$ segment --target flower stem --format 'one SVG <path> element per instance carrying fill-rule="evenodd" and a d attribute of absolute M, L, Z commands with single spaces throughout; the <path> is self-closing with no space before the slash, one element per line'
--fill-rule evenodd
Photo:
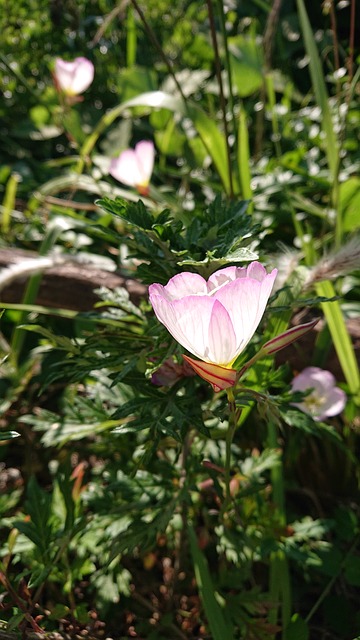
<path fill-rule="evenodd" d="M 233 388 L 228 388 L 227 391 L 229 414 L 229 420 L 225 444 L 226 444 L 225 455 L 225 498 L 222 509 L 222 513 L 224 514 L 231 501 L 230 481 L 231 477 L 231 448 L 233 439 L 237 424 L 238 416 L 236 408 L 235 399 Z"/>
<path fill-rule="evenodd" d="M 274 603 L 280 602 L 281 612 L 281 617 L 282 637 L 285 638 L 286 628 L 290 622 L 292 606 L 291 599 L 291 589 L 288 562 L 285 552 L 280 548 L 271 554 L 270 561 L 270 601 Z M 286 527 L 285 497 L 283 471 L 283 464 L 281 459 L 278 464 L 271 469 L 271 475 L 273 498 L 278 517 L 279 524 L 281 528 Z M 268 426 L 268 446 L 273 449 L 278 448 L 277 428 L 273 421 L 269 421 Z M 278 622 L 278 608 L 275 603 L 272 609 L 269 614 L 269 622 L 275 624 Z"/>

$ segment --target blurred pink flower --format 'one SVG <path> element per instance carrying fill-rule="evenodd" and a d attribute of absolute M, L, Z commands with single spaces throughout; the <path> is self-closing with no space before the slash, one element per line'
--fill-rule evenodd
<path fill-rule="evenodd" d="M 122 152 L 119 157 L 111 160 L 109 172 L 115 179 L 128 186 L 136 188 L 141 195 L 148 195 L 149 189 L 149 184 L 153 169 L 155 155 L 154 144 L 150 141 L 141 141 L 135 145 L 135 149 L 128 149 Z"/>
<path fill-rule="evenodd" d="M 154 385 L 161 386 L 170 386 L 174 385 L 177 381 L 185 377 L 190 377 L 195 375 L 194 370 L 185 362 L 181 364 L 177 363 L 171 358 L 169 358 L 152 374 L 151 381 Z"/>
<path fill-rule="evenodd" d="M 94 76 L 94 66 L 91 61 L 84 57 L 78 57 L 71 61 L 66 61 L 60 58 L 55 59 L 54 75 L 57 86 L 62 91 L 68 96 L 75 96 L 84 92 L 92 83 Z"/>
<path fill-rule="evenodd" d="M 160 284 L 152 284 L 149 288 L 150 301 L 157 317 L 180 344 L 200 360 L 195 360 L 187 356 L 183 356 L 198 374 L 210 383 L 216 392 L 232 386 L 236 383 L 238 373 L 232 366 L 237 357 L 244 350 L 258 326 L 265 310 L 277 273 L 275 268 L 269 275 L 259 262 L 253 262 L 247 267 L 229 267 L 216 271 L 207 281 L 198 274 L 187 272 L 176 275 L 164 286 Z"/>
<path fill-rule="evenodd" d="M 311 392 L 306 396 L 302 402 L 293 404 L 304 412 L 312 416 L 314 420 L 321 421 L 338 414 L 343 410 L 346 404 L 346 395 L 344 391 L 336 386 L 336 380 L 332 373 L 317 367 L 307 367 L 292 380 L 292 391 L 304 391 L 311 390 Z"/>

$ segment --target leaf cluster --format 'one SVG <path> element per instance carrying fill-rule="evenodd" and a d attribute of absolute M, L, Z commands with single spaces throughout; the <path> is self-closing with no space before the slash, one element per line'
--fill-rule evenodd
<path fill-rule="evenodd" d="M 184 267 L 195 269 L 207 276 L 216 269 L 231 263 L 249 261 L 257 258 L 257 254 L 246 245 L 256 246 L 257 242 L 255 238 L 258 230 L 252 223 L 251 218 L 247 213 L 247 201 L 229 203 L 218 195 L 205 212 L 195 213 L 189 222 L 180 216 L 174 216 L 168 208 L 156 214 L 146 208 L 141 199 L 136 203 L 130 203 L 120 199 L 103 198 L 97 202 L 105 211 L 126 221 L 128 231 L 122 239 L 131 249 L 131 257 L 142 261 L 137 268 L 137 275 L 144 283 L 165 282 Z"/>

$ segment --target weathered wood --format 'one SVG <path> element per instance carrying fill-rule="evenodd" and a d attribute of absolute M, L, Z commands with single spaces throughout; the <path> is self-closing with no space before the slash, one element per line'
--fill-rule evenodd
<path fill-rule="evenodd" d="M 147 288 L 135 280 L 124 277 L 116 273 L 97 268 L 93 265 L 69 263 L 60 264 L 43 271 L 39 292 L 36 300 L 36 304 L 54 308 L 61 308 L 79 311 L 91 311 L 99 298 L 93 291 L 103 286 L 110 288 L 123 287 L 129 292 L 130 298 L 136 305 L 142 297 L 147 296 Z M 0 269 L 32 259 L 37 257 L 37 253 L 16 249 L 2 248 L 0 252 Z M 27 278 L 22 277 L 17 279 L 3 289 L 0 294 L 0 301 L 11 303 L 21 303 L 26 286 Z"/>

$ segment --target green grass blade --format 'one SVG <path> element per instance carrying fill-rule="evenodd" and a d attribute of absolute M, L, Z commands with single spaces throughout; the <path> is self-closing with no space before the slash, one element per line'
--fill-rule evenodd
<path fill-rule="evenodd" d="M 127 18 L 126 41 L 126 52 L 127 66 L 129 67 L 133 66 L 136 62 L 137 38 L 137 33 L 136 24 L 133 5 L 129 4 L 127 11 Z"/>
<path fill-rule="evenodd" d="M 238 141 L 238 151 L 237 155 L 238 165 L 238 171 L 242 196 L 246 200 L 251 200 L 253 195 L 251 185 L 250 160 L 249 142 L 248 131 L 246 120 L 246 113 L 242 106 L 240 107 Z M 251 214 L 254 206 L 250 203 L 248 210 Z"/>
<path fill-rule="evenodd" d="M 309 65 L 311 78 L 316 101 L 322 112 L 322 128 L 325 135 L 326 154 L 329 168 L 332 175 L 332 179 L 336 179 L 339 162 L 339 147 L 337 138 L 335 133 L 329 106 L 328 96 L 321 62 L 312 30 L 305 6 L 304 0 L 297 0 L 298 12 L 306 50 L 309 60 Z"/>
<path fill-rule="evenodd" d="M 187 103 L 186 108 L 186 114 L 192 121 L 217 170 L 222 183 L 227 194 L 230 194 L 230 182 L 228 170 L 228 164 L 226 144 L 224 135 L 219 129 L 218 124 L 207 115 L 202 109 L 191 103 Z"/>
<path fill-rule="evenodd" d="M 360 391 L 360 379 L 359 370 L 352 342 L 346 327 L 344 318 L 339 301 L 336 300 L 331 302 L 325 302 L 321 304 L 330 331 L 333 343 L 347 383 L 352 394 L 357 395 Z M 325 281 L 316 284 L 316 291 L 319 296 L 330 298 L 337 295 L 331 282 Z"/>
<path fill-rule="evenodd" d="M 215 591 L 205 556 L 199 548 L 194 530 L 190 525 L 188 531 L 191 552 L 193 560 L 195 573 L 197 584 L 203 604 L 211 634 L 212 640 L 233 640 L 234 636 L 232 630 L 225 619 L 223 612 L 215 596 Z"/>
<path fill-rule="evenodd" d="M 17 188 L 20 178 L 19 174 L 13 173 L 9 178 L 6 185 L 5 193 L 3 203 L 1 223 L 1 229 L 3 234 L 6 234 L 10 228 L 12 211 L 13 211 L 15 207 L 15 203 Z"/>

